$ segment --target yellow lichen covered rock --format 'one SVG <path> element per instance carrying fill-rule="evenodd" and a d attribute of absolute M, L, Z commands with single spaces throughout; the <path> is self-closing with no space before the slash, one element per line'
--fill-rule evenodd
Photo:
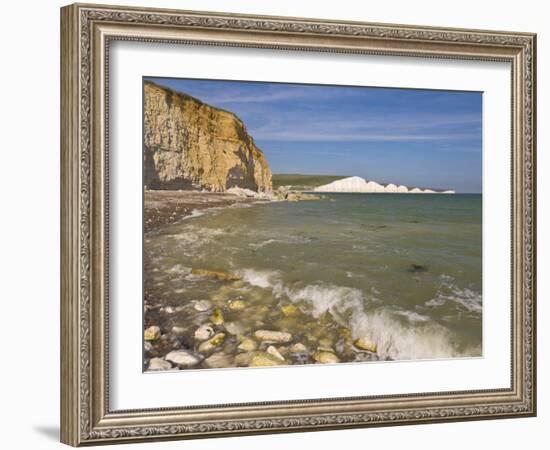
<path fill-rule="evenodd" d="M 365 340 L 367 339 L 360 338 L 356 339 L 353 343 L 356 348 L 374 353 L 378 352 L 377 351 L 377 347 L 376 343 Z"/>
<path fill-rule="evenodd" d="M 293 304 L 289 304 L 281 307 L 281 310 L 284 316 L 288 317 L 297 315 L 299 313 L 299 309 L 294 305 Z"/>
<path fill-rule="evenodd" d="M 202 353 L 208 353 L 213 351 L 224 342 L 225 338 L 225 334 L 223 333 L 218 333 L 210 339 L 201 343 L 198 348 L 199 352 Z"/>
<path fill-rule="evenodd" d="M 224 317 L 222 310 L 218 308 L 216 308 L 210 318 L 211 322 L 216 325 L 221 325 L 225 322 Z"/>
<path fill-rule="evenodd" d="M 256 350 L 258 346 L 257 342 L 250 338 L 243 336 L 241 338 L 239 346 L 237 348 L 240 350 L 248 352 Z"/>
<path fill-rule="evenodd" d="M 228 305 L 228 308 L 232 311 L 238 312 L 242 311 L 247 308 L 248 304 L 244 301 L 240 300 L 236 299 L 238 300 L 231 300 Z"/>
<path fill-rule="evenodd" d="M 285 364 L 284 362 L 272 355 L 266 352 L 255 352 L 252 356 L 249 362 L 248 367 L 261 367 L 276 366 Z"/>
<path fill-rule="evenodd" d="M 145 330 L 144 333 L 144 340 L 147 341 L 151 341 L 159 339 L 161 335 L 161 331 L 159 327 L 157 326 L 151 326 Z"/>
<path fill-rule="evenodd" d="M 317 351 L 313 356 L 313 358 L 316 362 L 324 364 L 330 364 L 339 363 L 340 359 L 333 353 L 328 351 Z"/>
<path fill-rule="evenodd" d="M 144 171 L 144 184 L 151 189 L 184 189 L 203 188 L 220 193 L 232 187 L 239 187 L 261 192 L 272 191 L 272 173 L 261 150 L 257 148 L 252 137 L 248 133 L 243 122 L 233 113 L 208 105 L 190 96 L 156 84 L 149 81 L 144 81 Z"/>
<path fill-rule="evenodd" d="M 234 281 L 241 280 L 241 277 L 233 274 L 221 271 L 217 271 L 199 268 L 194 268 L 191 270 L 191 274 L 208 278 L 212 278 L 224 281 Z"/>

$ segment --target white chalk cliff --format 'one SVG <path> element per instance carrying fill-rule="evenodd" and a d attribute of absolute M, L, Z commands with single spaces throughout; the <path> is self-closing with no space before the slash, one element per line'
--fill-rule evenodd
<path fill-rule="evenodd" d="M 314 190 L 318 192 L 326 192 L 359 193 L 434 193 L 454 194 L 456 191 L 450 190 L 439 192 L 429 189 L 421 189 L 416 187 L 410 189 L 405 186 L 391 183 L 385 186 L 373 181 L 369 181 L 357 176 L 347 177 L 324 185 L 316 187 Z"/>

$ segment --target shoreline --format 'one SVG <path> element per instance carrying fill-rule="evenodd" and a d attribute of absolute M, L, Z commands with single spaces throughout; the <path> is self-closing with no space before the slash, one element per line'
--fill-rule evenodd
<path fill-rule="evenodd" d="M 268 193 L 258 193 L 244 189 L 233 188 L 225 192 L 198 191 L 186 190 L 144 190 L 143 203 L 143 225 L 144 235 L 148 235 L 164 227 L 178 222 L 193 215 L 195 211 L 231 206 L 237 204 L 246 204 L 265 203 L 285 201 L 302 201 L 319 200 L 324 197 L 310 193 L 281 189 Z"/>
<path fill-rule="evenodd" d="M 191 191 L 149 190 L 144 190 L 143 226 L 145 235 L 155 232 L 164 227 L 178 222 L 185 218 L 193 216 L 194 211 L 209 209 L 216 207 L 224 207 L 242 203 L 250 204 L 258 201 L 259 199 L 240 196 L 229 193 L 223 193 Z"/>

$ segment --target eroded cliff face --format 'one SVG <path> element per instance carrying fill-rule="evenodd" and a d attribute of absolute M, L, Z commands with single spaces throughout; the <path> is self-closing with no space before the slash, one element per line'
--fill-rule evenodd
<path fill-rule="evenodd" d="M 234 114 L 205 104 L 190 96 L 144 81 L 144 184 L 149 189 L 205 189 L 220 192 L 235 186 L 263 192 L 272 190 L 272 174 L 264 155 L 256 146 L 241 120 Z"/>

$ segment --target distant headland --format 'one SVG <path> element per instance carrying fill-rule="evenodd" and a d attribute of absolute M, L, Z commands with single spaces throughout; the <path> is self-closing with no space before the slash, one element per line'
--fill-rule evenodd
<path fill-rule="evenodd" d="M 398 185 L 391 183 L 386 185 L 380 184 L 374 181 L 367 181 L 363 178 L 358 176 L 353 176 L 333 181 L 314 188 L 314 192 L 339 193 L 409 193 L 414 194 L 418 193 L 427 194 L 455 194 L 454 190 L 437 191 L 430 189 L 423 189 L 416 187 L 410 188 L 403 185 Z"/>

